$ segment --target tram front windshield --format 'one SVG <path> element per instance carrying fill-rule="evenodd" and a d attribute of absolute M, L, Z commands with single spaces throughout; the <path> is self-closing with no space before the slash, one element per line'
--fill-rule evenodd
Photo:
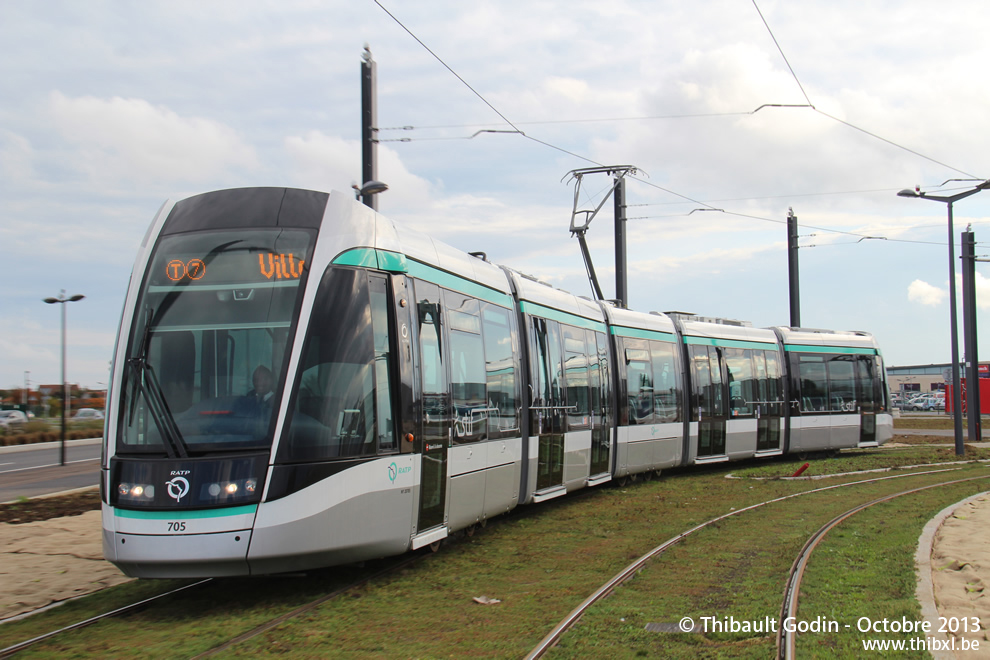
<path fill-rule="evenodd" d="M 192 233 L 163 237 L 155 249 L 135 311 L 128 348 L 119 411 L 117 453 L 154 453 L 176 458 L 237 450 L 257 450 L 270 447 L 276 411 L 281 398 L 296 312 L 308 271 L 312 234 L 297 230 L 243 230 Z"/>

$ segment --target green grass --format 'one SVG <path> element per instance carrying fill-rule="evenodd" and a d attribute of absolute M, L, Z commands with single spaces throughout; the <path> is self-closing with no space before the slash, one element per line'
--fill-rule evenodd
<path fill-rule="evenodd" d="M 788 572 L 795 556 L 808 537 L 823 524 L 870 496 L 901 490 L 930 481 L 931 477 L 917 477 L 880 484 L 818 493 L 770 506 L 776 509 L 725 520 L 717 530 L 703 530 L 651 564 L 635 578 L 585 615 L 577 628 L 566 636 L 548 657 L 557 658 L 613 657 L 716 658 L 765 658 L 774 656 L 775 637 L 772 633 L 714 632 L 695 634 L 654 633 L 644 630 L 647 623 L 676 623 L 686 615 L 701 625 L 702 617 L 757 622 L 778 617 Z M 835 621 L 842 626 L 840 634 L 810 633 L 799 636 L 799 657 L 858 657 L 863 653 L 860 640 L 871 636 L 855 630 L 858 617 L 920 620 L 920 609 L 914 598 L 915 575 L 913 557 L 922 527 L 944 506 L 987 488 L 986 480 L 913 496 L 865 512 L 836 528 L 814 552 L 802 585 L 797 619 L 804 621 Z M 969 472 L 987 472 L 969 467 Z"/>
<path fill-rule="evenodd" d="M 837 474 L 853 471 L 891 469 L 924 464 L 953 463 L 960 461 L 990 460 L 990 449 L 966 446 L 964 456 L 955 455 L 953 448 L 948 446 L 934 447 L 921 445 L 902 448 L 865 449 L 845 450 L 833 457 L 820 455 L 802 459 L 790 455 L 770 462 L 748 461 L 732 470 L 732 475 L 744 478 L 772 478 L 791 477 L 806 462 L 810 466 L 800 476 L 808 477 Z"/>
<path fill-rule="evenodd" d="M 278 654 L 288 657 L 437 658 L 449 657 L 516 658 L 524 656 L 567 613 L 620 570 L 652 548 L 703 521 L 756 502 L 820 487 L 822 482 L 724 478 L 739 465 L 725 465 L 680 471 L 656 481 L 580 492 L 498 519 L 472 537 L 463 537 L 415 565 L 327 603 L 305 615 L 223 653 L 219 657 L 249 657 Z M 767 636 L 657 634 L 644 631 L 647 622 L 677 622 L 681 616 L 731 615 L 737 619 L 776 616 L 790 562 L 807 537 L 827 520 L 861 502 L 918 484 L 990 473 L 984 466 L 968 466 L 950 475 L 916 476 L 802 496 L 732 517 L 685 540 L 589 612 L 553 653 L 553 657 L 770 657 L 774 642 Z M 330 569 L 299 577 L 228 579 L 126 617 L 70 633 L 22 657 L 191 657 L 374 569 L 373 565 Z M 0 626 L 0 647 L 133 600 L 137 592 L 163 589 L 159 582 L 141 581 L 105 591 L 29 619 Z M 989 487 L 982 481 L 944 493 L 929 490 L 924 510 L 890 514 L 887 525 L 904 527 L 904 546 L 916 543 L 921 521 L 928 511 Z M 879 547 L 875 535 L 849 536 L 854 552 L 890 554 L 895 564 L 902 556 Z M 844 605 L 843 598 L 872 601 L 878 612 L 886 611 L 882 597 L 840 592 L 824 597 L 834 606 Z M 871 585 L 882 584 L 892 570 L 890 564 L 863 564 Z M 851 471 L 874 463 L 866 453 L 839 460 Z M 502 601 L 488 607 L 471 601 L 481 595 Z M 935 454 L 933 449 L 917 448 L 919 458 Z M 826 484 L 850 481 L 851 477 L 835 477 Z"/>
<path fill-rule="evenodd" d="M 894 418 L 894 428 L 895 432 L 899 429 L 945 430 L 952 430 L 954 426 L 954 420 L 952 416 L 944 413 L 939 413 L 938 416 L 905 416 Z M 964 414 L 963 419 L 963 426 L 968 428 L 968 419 Z M 989 420 L 983 418 L 983 424 L 986 424 Z"/>

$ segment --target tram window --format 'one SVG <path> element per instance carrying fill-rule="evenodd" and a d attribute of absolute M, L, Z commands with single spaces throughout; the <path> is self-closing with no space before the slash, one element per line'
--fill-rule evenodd
<path fill-rule="evenodd" d="M 382 453 L 396 449 L 396 439 L 391 392 L 391 375 L 387 289 L 387 282 L 383 277 L 371 276 L 369 282 L 372 322 L 374 342 L 376 418 L 378 449 Z"/>
<path fill-rule="evenodd" d="M 484 439 L 487 431 L 488 407 L 486 399 L 486 375 L 482 337 L 478 334 L 450 330 L 450 349 L 451 391 L 454 410 L 454 429 L 453 434 L 455 443 L 465 443 L 476 442 Z"/>
<path fill-rule="evenodd" d="M 722 416 L 726 415 L 726 402 L 722 371 L 723 354 L 720 348 L 708 346 L 709 361 L 711 368 L 711 380 L 712 384 L 710 401 L 712 414 Z"/>
<path fill-rule="evenodd" d="M 753 351 L 752 356 L 754 371 L 753 370 L 755 400 L 754 407 L 762 412 L 767 411 L 768 401 L 768 385 L 767 380 L 765 351 Z"/>
<path fill-rule="evenodd" d="M 629 425 L 654 424 L 654 380 L 650 354 L 647 340 L 623 338 L 626 369 L 628 420 Z"/>
<path fill-rule="evenodd" d="M 856 363 L 856 371 L 857 389 L 861 396 L 860 403 L 863 412 L 880 412 L 883 408 L 883 397 L 878 395 L 876 384 L 877 379 L 874 378 L 874 370 L 876 363 L 874 356 L 858 356 Z"/>
<path fill-rule="evenodd" d="M 855 365 L 858 361 L 856 357 L 843 355 L 830 358 L 828 362 L 830 400 L 830 411 L 835 412 L 856 412 L 857 406 Z"/>
<path fill-rule="evenodd" d="M 487 382 L 488 428 L 488 438 L 519 436 L 520 427 L 512 328 L 509 310 L 486 303 L 482 303 L 482 323 L 484 331 L 484 341 Z"/>
<path fill-rule="evenodd" d="M 875 412 L 886 412 L 890 410 L 889 391 L 883 375 L 886 373 L 883 364 L 882 356 L 877 355 L 871 360 L 872 364 L 872 378 L 874 405 Z"/>
<path fill-rule="evenodd" d="M 530 405 L 536 407 L 549 405 L 550 395 L 549 357 L 547 353 L 547 334 L 546 321 L 533 316 L 531 330 L 531 346 L 530 350 L 531 362 L 531 398 Z"/>
<path fill-rule="evenodd" d="M 727 369 L 728 384 L 730 407 L 730 415 L 734 417 L 741 417 L 752 416 L 754 412 L 754 407 L 753 403 L 756 399 L 754 389 L 752 359 L 752 349 L 723 348 Z"/>
<path fill-rule="evenodd" d="M 612 383 L 609 362 L 608 339 L 604 333 L 594 332 L 597 345 L 597 360 L 601 376 L 601 409 L 603 417 L 611 420 L 611 387 Z M 593 410 L 598 410 L 597 404 Z"/>
<path fill-rule="evenodd" d="M 692 394 L 693 399 L 691 421 L 699 421 L 699 417 L 707 417 L 712 415 L 710 398 L 711 388 L 711 372 L 707 348 L 706 346 L 690 345 L 693 368 L 693 384 L 694 390 Z"/>
<path fill-rule="evenodd" d="M 650 346 L 652 361 L 654 381 L 654 413 L 657 422 L 676 422 L 681 420 L 681 393 L 676 358 L 674 351 L 674 345 L 669 343 L 651 341 Z"/>
<path fill-rule="evenodd" d="M 391 399 L 390 358 L 388 334 L 386 283 L 384 278 L 369 275 L 366 271 L 330 267 L 324 277 L 317 294 L 303 352 L 286 442 L 280 447 L 279 460 L 283 462 L 323 460 L 341 457 L 373 455 L 381 448 L 387 450 L 395 445 Z"/>
<path fill-rule="evenodd" d="M 824 413 L 828 411 L 828 380 L 823 356 L 815 355 L 798 354 L 798 371 L 800 401 L 802 413 Z"/>
<path fill-rule="evenodd" d="M 779 355 L 776 351 L 769 351 L 764 351 L 764 357 L 766 361 L 767 387 L 766 395 L 764 400 L 768 402 L 768 412 L 773 415 L 779 415 L 783 412 L 781 408 L 782 396 L 782 385 Z"/>
<path fill-rule="evenodd" d="M 561 325 L 565 351 L 565 359 L 564 366 L 567 394 L 567 412 L 568 425 L 569 429 L 582 428 L 588 428 L 590 424 L 590 398 L 588 368 L 589 359 L 585 330 L 566 325 Z"/>
<path fill-rule="evenodd" d="M 160 342 L 154 342 L 155 348 L 161 351 L 160 355 L 155 355 L 157 363 L 161 365 L 159 377 L 163 394 L 172 413 L 179 414 L 189 409 L 192 404 L 196 387 L 196 348 L 194 334 L 190 331 L 165 332 L 160 335 Z M 167 355 L 167 359 L 161 358 Z"/>
<path fill-rule="evenodd" d="M 602 385 L 602 367 L 599 342 L 601 338 L 599 334 L 587 329 L 586 338 L 590 353 L 589 360 L 590 411 L 593 418 L 592 423 L 600 425 L 602 416 L 602 402 L 603 398 Z M 598 418 L 597 423 L 594 419 L 596 415 Z"/>
<path fill-rule="evenodd" d="M 563 372 L 559 324 L 555 321 L 535 317 L 531 317 L 532 338 L 531 343 L 531 367 L 533 391 L 533 399 L 531 403 L 533 407 L 532 427 L 537 434 L 563 433 L 563 425 L 564 393 L 562 389 L 562 380 Z"/>

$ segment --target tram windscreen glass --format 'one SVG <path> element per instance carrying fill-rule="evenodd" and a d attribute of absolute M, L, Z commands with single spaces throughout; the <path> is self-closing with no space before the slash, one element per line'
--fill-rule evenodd
<path fill-rule="evenodd" d="M 273 410 L 278 409 L 299 299 L 308 274 L 313 235 L 308 231 L 278 229 L 190 233 L 161 238 L 149 263 L 131 329 L 120 410 L 118 452 L 156 452 L 179 458 L 205 452 L 263 448 L 271 445 Z"/>

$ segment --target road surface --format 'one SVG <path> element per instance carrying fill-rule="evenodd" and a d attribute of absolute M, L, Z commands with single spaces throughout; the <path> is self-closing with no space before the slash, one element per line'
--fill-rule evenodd
<path fill-rule="evenodd" d="M 42 443 L 9 447 L 0 447 L 0 503 L 14 501 L 23 497 L 33 497 L 90 486 L 98 486 L 99 478 L 101 443 L 100 439 L 66 441 L 66 462 L 64 466 L 59 465 L 59 442 Z"/>

